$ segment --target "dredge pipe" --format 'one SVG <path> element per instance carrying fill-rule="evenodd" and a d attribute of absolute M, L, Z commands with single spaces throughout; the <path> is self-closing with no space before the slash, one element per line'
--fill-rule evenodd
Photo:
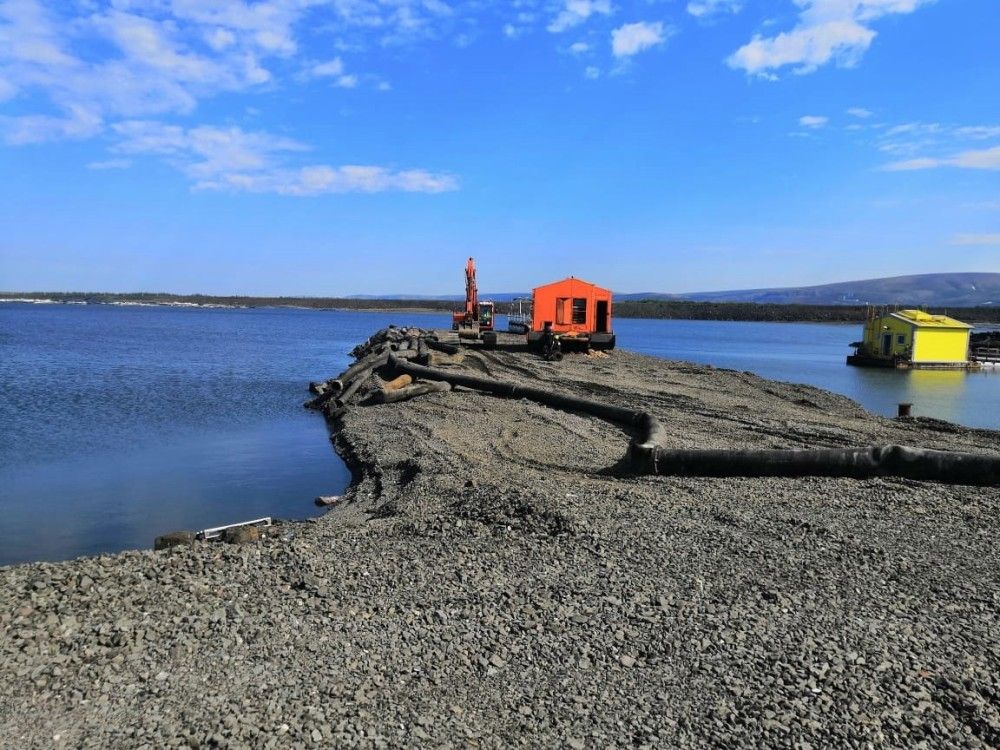
<path fill-rule="evenodd" d="M 344 408 L 366 380 L 368 380 L 375 370 L 385 366 L 389 362 L 390 355 L 383 355 L 370 364 L 365 368 L 355 373 L 354 379 L 349 382 L 344 389 L 334 400 L 336 408 Z"/>
<path fill-rule="evenodd" d="M 876 476 L 894 476 L 959 484 L 1000 486 L 1000 456 L 932 450 L 894 445 L 843 449 L 786 449 L 764 450 L 714 449 L 702 450 L 674 449 L 665 447 L 668 435 L 662 424 L 651 414 L 583 399 L 467 374 L 447 372 L 390 357 L 389 365 L 397 370 L 428 380 L 436 380 L 512 398 L 525 398 L 559 409 L 589 414 L 633 429 L 637 436 L 630 441 L 625 463 L 637 474 L 704 476 L 783 477 L 822 476 L 865 478 Z"/>
<path fill-rule="evenodd" d="M 460 350 L 460 347 L 456 345 L 438 341 L 437 339 L 432 339 L 426 338 L 422 339 L 428 348 L 447 354 L 452 355 L 458 354 Z"/>
<path fill-rule="evenodd" d="M 378 403 L 390 404 L 408 400 L 422 395 L 439 392 L 446 392 L 451 390 L 451 384 L 445 381 L 433 381 L 409 385 L 395 390 L 382 391 L 378 391 L 375 396 L 375 401 Z"/>
<path fill-rule="evenodd" d="M 520 385 L 472 375 L 445 371 L 420 365 L 390 356 L 389 364 L 395 371 L 426 380 L 445 381 L 454 386 L 462 386 L 511 398 L 524 398 L 561 410 L 589 414 L 624 426 L 643 433 L 644 441 L 648 440 L 651 422 L 659 426 L 655 419 L 646 413 L 532 387 Z M 661 427 L 657 435 L 663 431 Z"/>
<path fill-rule="evenodd" d="M 350 382 L 344 381 L 344 388 L 334 400 L 336 408 L 343 409 L 360 388 L 370 377 L 374 371 L 386 366 L 391 361 L 403 361 L 417 356 L 417 352 L 413 350 L 394 353 L 389 352 L 373 358 L 364 359 L 365 366 L 361 368 L 351 367 L 354 371 Z"/>
<path fill-rule="evenodd" d="M 878 447 L 847 449 L 781 450 L 678 450 L 655 447 L 648 451 L 632 451 L 633 466 L 638 472 L 661 475 L 726 476 L 760 477 L 765 476 L 828 476 L 862 478 L 878 476 L 893 476 L 950 483 L 993 486 L 1000 485 L 1000 457 L 889 445 Z"/>
<path fill-rule="evenodd" d="M 386 357 L 388 353 L 380 348 L 380 351 L 369 355 L 359 360 L 350 366 L 335 379 L 328 381 L 331 391 L 330 395 L 334 395 L 338 394 L 360 373 L 373 366 L 374 363 Z"/>

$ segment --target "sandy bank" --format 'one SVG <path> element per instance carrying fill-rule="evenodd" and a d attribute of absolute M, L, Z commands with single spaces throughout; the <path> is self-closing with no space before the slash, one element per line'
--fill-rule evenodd
<path fill-rule="evenodd" d="M 1000 490 L 893 479 L 723 479 L 611 476 L 603 471 L 621 459 L 628 436 L 604 421 L 459 389 L 398 404 L 351 408 L 336 426 L 336 444 L 357 472 L 349 500 L 316 522 L 287 526 L 280 536 L 247 546 L 203 546 L 0 569 L 0 734 L 10 746 L 181 746 L 478 745 L 482 746 L 735 745 L 823 746 L 866 743 L 990 746 L 1000 743 L 1000 558 L 995 541 L 1000 523 Z M 837 447 L 892 443 L 999 454 L 1000 435 L 925 420 L 900 422 L 872 416 L 848 400 L 810 387 L 779 384 L 752 375 L 616 352 L 604 359 L 575 355 L 553 364 L 523 353 L 470 353 L 460 367 L 507 380 L 554 386 L 656 414 L 679 447 Z"/>

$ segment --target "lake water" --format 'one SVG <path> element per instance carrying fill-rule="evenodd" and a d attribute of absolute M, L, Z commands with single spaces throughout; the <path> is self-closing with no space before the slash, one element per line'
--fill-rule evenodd
<path fill-rule="evenodd" d="M 767 378 L 813 385 L 848 396 L 872 412 L 895 417 L 899 402 L 913 403 L 912 415 L 933 417 L 969 426 L 1000 429 L 1000 369 L 994 368 L 977 372 L 885 369 L 852 367 L 845 364 L 850 342 L 863 338 L 860 324 L 777 323 L 615 319 L 619 346 L 666 358 L 686 360 L 727 368 L 751 371 Z"/>
<path fill-rule="evenodd" d="M 384 315 L 286 309 L 193 309 L 162 307 L 0 304 L 0 565 L 18 561 L 59 559 L 131 548 L 149 548 L 157 535 L 178 529 L 200 529 L 264 516 L 304 518 L 318 513 L 312 501 L 319 494 L 339 494 L 349 481 L 349 472 L 331 448 L 322 416 L 303 408 L 309 381 L 332 377 L 349 364 L 349 349 L 391 320 Z M 400 324 L 428 323 L 428 315 L 394 316 Z"/>
<path fill-rule="evenodd" d="M 342 492 L 350 476 L 330 447 L 323 418 L 302 408 L 308 382 L 334 376 L 349 363 L 349 349 L 388 323 L 434 327 L 449 326 L 448 315 L 266 309 L 246 310 L 151 307 L 0 304 L 0 564 L 150 547 L 156 535 L 179 529 L 198 529 L 264 516 L 301 519 L 315 514 L 314 496 Z M 875 412 L 891 415 L 900 401 L 912 402 L 914 413 L 971 425 L 1000 428 L 1000 373 L 903 372 L 849 368 L 844 363 L 849 343 L 860 336 L 860 326 L 631 320 L 615 320 L 619 346 L 651 354 L 756 372 L 767 377 L 812 384 L 848 395 Z"/>

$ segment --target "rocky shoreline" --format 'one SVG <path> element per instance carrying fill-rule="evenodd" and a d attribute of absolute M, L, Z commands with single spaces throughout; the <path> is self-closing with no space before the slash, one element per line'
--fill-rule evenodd
<path fill-rule="evenodd" d="M 401 403 L 352 406 L 331 419 L 334 443 L 356 478 L 346 498 L 317 521 L 282 525 L 252 544 L 208 544 L 0 569 L 0 744 L 13 747 L 558 746 L 823 746 L 872 744 L 985 747 L 1000 745 L 1000 558 L 995 541 L 1000 523 L 1000 489 L 898 479 L 629 477 L 607 471 L 621 459 L 629 436 L 605 421 L 458 388 Z M 656 414 L 678 448 L 840 447 L 895 443 L 1000 456 L 1000 433 L 927 420 L 890 420 L 871 415 L 844 397 L 750 375 L 616 351 L 604 358 L 573 354 L 554 364 L 520 351 L 468 351 L 441 366 L 522 383 L 538 384 Z"/>

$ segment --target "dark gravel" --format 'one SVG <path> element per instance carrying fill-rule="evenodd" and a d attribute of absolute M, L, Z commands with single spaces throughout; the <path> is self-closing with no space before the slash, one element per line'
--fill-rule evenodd
<path fill-rule="evenodd" d="M 618 478 L 602 472 L 623 456 L 627 435 L 598 420 L 458 389 L 400 404 L 351 408 L 338 425 L 335 441 L 357 474 L 350 497 L 318 521 L 288 525 L 250 545 L 207 544 L 0 569 L 0 745 L 7 747 L 76 747 L 605 746 L 931 746 L 994 747 L 1000 745 L 1000 559 L 1000 490 L 898 480 Z M 840 446 L 890 443 L 1000 453 L 1000 434 L 927 420 L 887 421 L 829 392 L 617 351 L 605 358 L 569 354 L 560 364 L 503 351 L 468 354 L 459 365 L 509 380 L 532 381 L 654 412 L 684 447 Z"/>

